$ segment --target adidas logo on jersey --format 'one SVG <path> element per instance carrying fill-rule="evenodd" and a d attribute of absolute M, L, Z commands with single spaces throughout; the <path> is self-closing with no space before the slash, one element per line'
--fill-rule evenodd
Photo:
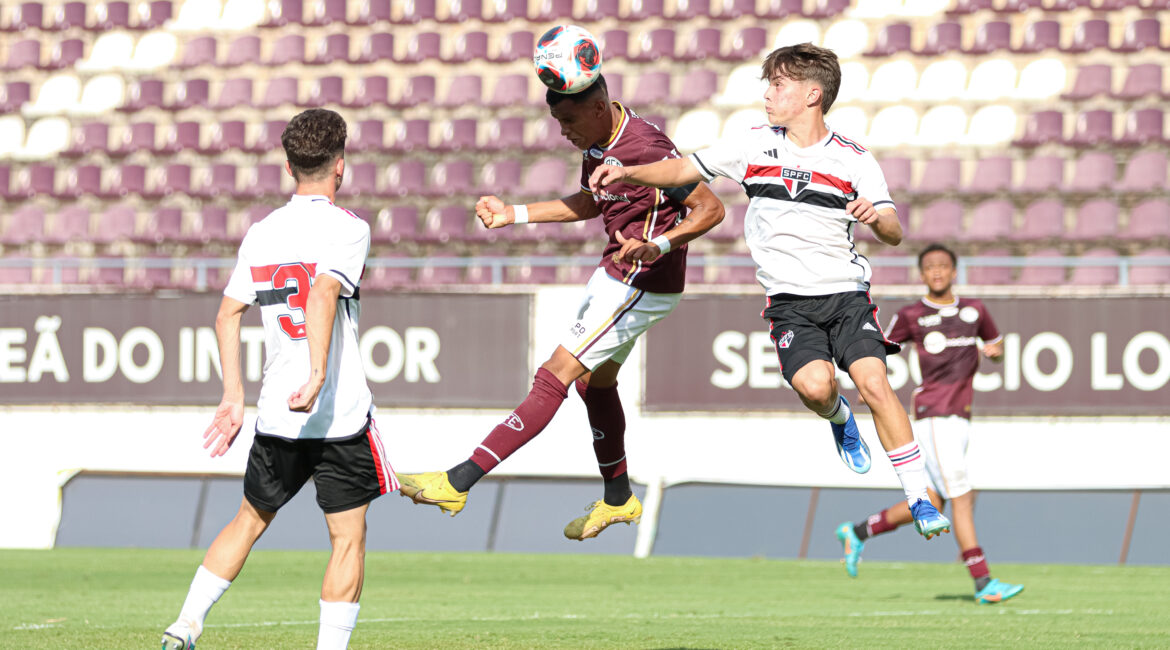
<path fill-rule="evenodd" d="M 778 149 L 774 148 L 765 151 L 764 153 L 769 156 L 773 158 L 779 159 L 778 153 Z"/>

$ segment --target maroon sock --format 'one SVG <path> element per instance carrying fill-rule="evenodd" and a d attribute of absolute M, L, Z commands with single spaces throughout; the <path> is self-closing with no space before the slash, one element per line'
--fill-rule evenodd
<path fill-rule="evenodd" d="M 984 553 L 981 547 L 978 546 L 962 551 L 962 556 L 967 567 L 973 579 L 979 579 L 990 575 L 989 568 L 985 558 Z"/>
<path fill-rule="evenodd" d="M 527 397 L 504 422 L 496 426 L 471 455 L 470 460 L 486 472 L 490 472 L 501 462 L 537 435 L 547 426 L 567 396 L 567 388 L 549 371 L 541 367 L 535 375 L 533 386 Z"/>
<path fill-rule="evenodd" d="M 578 380 L 575 387 L 585 404 L 594 440 L 593 444 L 601 475 L 605 479 L 612 479 L 627 472 L 624 443 L 625 423 L 624 414 L 616 385 L 608 388 L 591 387 Z"/>
<path fill-rule="evenodd" d="M 888 509 L 887 509 L 869 517 L 866 523 L 869 534 L 869 536 L 874 536 L 897 529 L 896 525 L 889 522 Z"/>

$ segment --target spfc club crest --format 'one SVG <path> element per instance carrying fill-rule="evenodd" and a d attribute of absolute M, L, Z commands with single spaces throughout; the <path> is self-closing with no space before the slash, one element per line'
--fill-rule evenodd
<path fill-rule="evenodd" d="M 811 172 L 809 171 L 784 167 L 782 170 L 781 178 L 791 197 L 796 197 L 811 181 Z"/>
<path fill-rule="evenodd" d="M 784 349 L 789 348 L 794 338 L 794 332 L 791 330 L 783 332 L 780 338 L 777 342 L 779 348 Z"/>

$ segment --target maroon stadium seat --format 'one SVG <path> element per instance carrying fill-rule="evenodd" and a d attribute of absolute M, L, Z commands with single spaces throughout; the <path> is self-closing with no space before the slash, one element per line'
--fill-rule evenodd
<path fill-rule="evenodd" d="M 1122 192 L 1146 192 L 1162 190 L 1167 186 L 1167 171 L 1168 165 L 1166 152 L 1158 150 L 1138 152 L 1131 157 L 1123 175 L 1115 189 Z"/>
<path fill-rule="evenodd" d="M 721 285 L 735 284 L 740 285 L 758 285 L 756 278 L 756 265 L 728 264 L 724 263 L 716 266 L 713 283 Z M 893 283 L 906 284 L 904 276 L 900 281 L 896 281 Z M 896 271 L 906 274 L 904 269 L 892 269 Z M 887 284 L 892 283 L 887 279 L 881 283 Z M 874 276 L 878 275 L 877 269 Z"/>
<path fill-rule="evenodd" d="M 671 20 L 681 23 L 685 21 L 694 20 L 705 20 L 709 18 L 711 8 L 710 5 L 710 0 L 675 0 L 674 9 L 670 16 Z"/>
<path fill-rule="evenodd" d="M 997 193 L 1006 191 L 1011 187 L 1013 160 L 1007 156 L 985 156 L 977 159 L 970 183 L 960 188 L 961 193 L 980 194 Z"/>
<path fill-rule="evenodd" d="M 145 189 L 142 194 L 148 198 L 157 198 L 176 194 L 181 195 L 190 195 L 192 190 L 192 170 L 189 164 L 172 163 L 164 166 L 159 172 L 158 179 L 150 186 Z"/>
<path fill-rule="evenodd" d="M 535 284 L 544 285 L 557 283 L 557 266 L 551 265 L 552 261 L 551 256 L 536 256 L 522 261 L 519 265 L 509 266 L 505 271 L 505 282 L 512 284 Z"/>
<path fill-rule="evenodd" d="M 228 230 L 228 214 L 227 209 L 221 206 L 209 205 L 204 205 L 200 213 L 199 224 L 195 231 L 196 238 L 205 243 L 230 241 Z"/>
<path fill-rule="evenodd" d="M 1140 241 L 1170 240 L 1170 203 L 1161 198 L 1157 198 L 1144 201 L 1136 205 L 1130 210 L 1128 223 L 1126 227 L 1120 234 L 1121 239 Z"/>
<path fill-rule="evenodd" d="M 912 241 L 925 242 L 956 239 L 962 231 L 963 208 L 959 202 L 947 199 L 942 199 L 929 204 L 918 210 L 921 222 L 907 236 Z"/>
<path fill-rule="evenodd" d="M 84 2 L 66 2 L 59 7 L 48 31 L 61 31 L 75 28 L 86 29 L 88 26 L 87 15 L 87 4 Z"/>
<path fill-rule="evenodd" d="M 707 27 L 698 29 L 692 32 L 687 44 L 676 58 L 682 61 L 695 61 L 714 60 L 719 58 L 721 54 L 721 42 L 722 34 L 720 29 Z"/>
<path fill-rule="evenodd" d="M 736 203 L 727 207 L 725 216 L 722 222 L 706 235 L 713 241 L 725 243 L 734 243 L 744 239 L 744 222 L 748 205 L 744 203 Z"/>
<path fill-rule="evenodd" d="M 379 120 L 362 120 L 353 126 L 346 148 L 356 152 L 369 151 L 381 152 L 385 147 L 384 140 L 384 123 Z"/>
<path fill-rule="evenodd" d="M 175 153 L 187 150 L 198 150 L 201 146 L 201 122 L 184 122 L 172 123 L 165 144 L 161 147 L 161 152 L 168 153 Z"/>
<path fill-rule="evenodd" d="M 327 76 L 314 80 L 308 96 L 301 106 L 314 107 L 333 107 L 340 106 L 344 99 L 344 85 L 343 78 L 339 76 Z"/>
<path fill-rule="evenodd" d="M 942 54 L 962 51 L 962 27 L 960 23 L 951 21 L 932 23 L 926 35 L 924 46 L 915 53 L 922 56 L 936 56 Z"/>
<path fill-rule="evenodd" d="M 346 197 L 373 197 L 379 195 L 379 188 L 377 187 L 379 172 L 377 164 L 369 162 L 351 162 L 346 165 L 344 182 L 338 192 L 339 196 Z"/>
<path fill-rule="evenodd" d="M 1112 67 L 1108 64 L 1089 64 L 1078 67 L 1073 86 L 1069 92 L 1061 95 L 1061 99 L 1079 101 L 1110 94 L 1112 87 Z M 1159 69 L 1159 86 L 1161 81 Z"/>
<path fill-rule="evenodd" d="M 55 244 L 62 244 L 67 242 L 90 241 L 90 224 L 91 216 L 88 208 L 75 204 L 63 206 L 56 214 L 49 227 L 45 231 L 44 241 Z"/>
<path fill-rule="evenodd" d="M 597 36 L 604 61 L 616 60 L 629 58 L 629 32 L 624 29 L 610 29 L 603 32 Z"/>
<path fill-rule="evenodd" d="M 879 31 L 875 45 L 871 50 L 865 52 L 865 56 L 874 57 L 882 57 L 910 51 L 911 47 L 912 32 L 910 23 L 900 22 L 886 25 Z"/>
<path fill-rule="evenodd" d="M 311 16 L 305 24 L 313 26 L 325 26 L 335 24 L 342 25 L 346 23 L 347 17 L 347 0 L 315 0 L 312 4 Z"/>
<path fill-rule="evenodd" d="M 620 6 L 619 0 L 587 0 L 585 8 L 580 18 L 581 23 L 592 23 L 599 22 L 611 19 L 615 20 L 619 18 Z"/>
<path fill-rule="evenodd" d="M 349 24 L 356 25 L 371 25 L 380 22 L 390 22 L 392 15 L 392 11 L 391 0 L 364 0 L 358 4 L 360 6 L 358 17 Z"/>
<path fill-rule="evenodd" d="M 1163 66 L 1159 63 L 1142 63 L 1131 65 L 1129 68 L 1121 89 L 1116 93 L 1109 93 L 1111 97 L 1124 100 L 1135 100 L 1145 98 L 1155 98 L 1161 95 L 1163 87 Z"/>
<path fill-rule="evenodd" d="M 488 36 L 486 32 L 477 30 L 461 34 L 456 40 L 453 55 L 442 60 L 448 63 L 466 63 L 474 61 L 482 61 L 488 59 Z"/>
<path fill-rule="evenodd" d="M 147 30 L 162 27 L 164 23 L 172 18 L 173 14 L 173 5 L 171 0 L 155 0 L 146 5 L 146 15 L 140 15 L 140 20 L 136 26 L 137 29 Z"/>
<path fill-rule="evenodd" d="M 654 62 L 661 59 L 670 60 L 674 58 L 676 36 L 674 28 L 660 28 L 651 30 L 643 35 L 634 51 L 628 59 L 633 62 L 644 63 Z"/>
<path fill-rule="evenodd" d="M 436 4 L 435 0 L 406 0 L 403 5 L 403 17 L 399 20 L 395 20 L 391 17 L 391 22 L 399 24 L 416 24 L 425 21 L 433 21 L 436 16 Z"/>
<path fill-rule="evenodd" d="M 73 65 L 84 57 L 84 44 L 82 40 L 78 39 L 67 39 L 56 44 L 52 49 L 49 60 L 42 68 L 46 70 L 59 70 L 73 67 Z"/>
<path fill-rule="evenodd" d="M 1115 201 L 1108 199 L 1095 199 L 1087 202 L 1077 211 L 1075 227 L 1066 234 L 1066 238 L 1071 240 L 1086 241 L 1094 241 L 1116 237 L 1119 232 L 1119 207 Z"/>
<path fill-rule="evenodd" d="M 304 36 L 300 34 L 287 34 L 277 39 L 273 46 L 271 55 L 266 62 L 267 66 L 277 67 L 292 64 L 304 64 L 306 45 Z"/>
<path fill-rule="evenodd" d="M 1028 118 L 1025 124 L 1024 133 L 1021 138 L 1012 142 L 1013 147 L 1034 147 L 1044 144 L 1059 142 L 1063 139 L 1063 112 L 1054 110 L 1045 110 L 1032 113 Z"/>
<path fill-rule="evenodd" d="M 1066 191 L 1076 193 L 1095 193 L 1113 186 L 1116 175 L 1116 162 L 1113 154 L 1106 152 L 1086 152 L 1076 161 L 1072 177 L 1065 187 Z"/>
<path fill-rule="evenodd" d="M 86 164 L 72 167 L 66 175 L 64 186 L 60 192 L 55 194 L 59 198 L 69 198 L 74 199 L 84 196 L 100 196 L 102 192 L 102 169 L 99 165 Z"/>
<path fill-rule="evenodd" d="M 10 22 L 4 26 L 2 31 L 24 31 L 30 29 L 41 30 L 44 26 L 44 7 L 42 3 L 38 2 L 22 2 L 14 7 Z"/>
<path fill-rule="evenodd" d="M 1032 157 L 1026 161 L 1019 182 L 1013 185 L 1014 190 L 1025 192 L 1044 192 L 1060 188 L 1063 184 L 1065 160 L 1064 156 L 1040 155 Z"/>
<path fill-rule="evenodd" d="M 439 152 L 468 151 L 476 149 L 478 137 L 478 121 L 474 118 L 459 118 L 449 120 L 442 124 L 439 130 L 438 140 L 431 148 Z"/>
<path fill-rule="evenodd" d="M 496 55 L 492 56 L 488 60 L 495 63 L 506 63 L 519 60 L 531 60 L 535 44 L 535 35 L 530 31 L 513 31 L 506 34 L 497 51 Z"/>
<path fill-rule="evenodd" d="M 344 33 L 327 35 L 319 44 L 317 52 L 309 62 L 311 65 L 342 64 L 349 62 L 350 39 L 349 35 Z"/>
<path fill-rule="evenodd" d="M 46 240 L 46 217 L 42 208 L 34 205 L 25 205 L 11 211 L 7 226 L 0 233 L 0 244 L 17 246 Z"/>
<path fill-rule="evenodd" d="M 453 262 L 459 258 L 452 253 L 442 252 L 437 254 L 429 256 L 422 266 L 418 270 L 418 284 L 422 286 L 438 286 L 460 284 L 463 273 L 463 269 Z"/>
<path fill-rule="evenodd" d="M 210 107 L 209 92 L 209 80 L 204 78 L 197 79 L 187 79 L 180 81 L 176 89 L 175 102 L 165 107 L 168 110 L 177 111 L 197 107 Z"/>
<path fill-rule="evenodd" d="M 1063 141 L 1067 145 L 1078 147 L 1092 147 L 1113 142 L 1113 111 L 1106 109 L 1087 110 L 1078 114 L 1072 135 Z"/>
<path fill-rule="evenodd" d="M 115 205 L 102 212 L 98 217 L 96 229 L 94 233 L 93 241 L 103 244 L 108 244 L 120 241 L 128 241 L 135 235 L 137 215 L 134 207 L 127 205 Z"/>
<path fill-rule="evenodd" d="M 799 17 L 803 15 L 803 0 L 767 0 L 766 5 L 759 14 L 760 18 L 783 19 L 794 16 Z"/>
<path fill-rule="evenodd" d="M 460 74 L 452 77 L 442 101 L 436 103 L 437 106 L 448 108 L 458 108 L 464 106 L 476 106 L 482 104 L 483 92 L 483 78 L 477 74 Z"/>
<path fill-rule="evenodd" d="M 364 108 L 377 105 L 384 106 L 389 105 L 389 81 L 387 77 L 382 75 L 373 75 L 360 78 L 352 100 L 343 103 L 342 105 L 349 108 Z"/>
<path fill-rule="evenodd" d="M 81 127 L 72 129 L 72 142 L 68 149 L 59 154 L 64 157 L 80 157 L 95 152 L 105 153 L 109 148 L 109 124 L 102 122 L 90 122 L 81 125 Z"/>
<path fill-rule="evenodd" d="M 878 162 L 883 172 L 888 188 L 891 192 L 897 192 L 909 190 L 912 178 L 912 166 L 910 158 L 895 156 L 883 156 Z"/>
<path fill-rule="evenodd" d="M 1116 264 L 1103 264 L 1099 266 L 1074 266 L 1068 284 L 1083 286 L 1087 285 L 1096 286 L 1108 286 L 1117 285 L 1119 281 L 1119 270 Z M 1097 258 L 1107 258 L 1118 257 L 1117 251 L 1104 248 L 1097 248 L 1085 252 L 1080 256 L 1081 260 L 1091 260 Z"/>
<path fill-rule="evenodd" d="M 419 241 L 434 243 L 447 243 L 453 241 L 462 241 L 468 237 L 468 229 L 472 215 L 467 207 L 463 205 L 436 206 L 426 214 L 418 237 Z"/>
<path fill-rule="evenodd" d="M 940 157 L 928 161 L 922 175 L 917 184 L 913 187 L 912 192 L 918 194 L 933 194 L 956 191 L 961 183 L 961 172 L 960 159 L 953 157 Z"/>
<path fill-rule="evenodd" d="M 483 0 L 447 0 L 447 15 L 438 19 L 441 23 L 463 23 L 473 20 L 479 20 L 483 14 Z"/>
<path fill-rule="evenodd" d="M 130 18 L 130 7 L 128 2 L 122 1 L 113 1 L 98 4 L 95 8 L 95 22 L 88 28 L 95 31 L 106 31 L 120 29 L 128 29 L 131 23 Z"/>
<path fill-rule="evenodd" d="M 405 152 L 427 150 L 430 146 L 430 120 L 418 118 L 405 120 L 397 125 L 393 144 L 388 149 L 397 152 Z"/>
<path fill-rule="evenodd" d="M 39 68 L 41 63 L 41 41 L 34 39 L 29 40 L 21 40 L 13 42 L 8 51 L 8 56 L 5 62 L 4 69 L 9 70 L 18 70 L 24 68 Z"/>
<path fill-rule="evenodd" d="M 437 32 L 421 32 L 415 34 L 409 42 L 406 53 L 398 62 L 408 64 L 415 64 L 427 61 L 439 61 L 441 53 L 441 34 Z"/>
<path fill-rule="evenodd" d="M 432 166 L 428 186 L 427 195 L 436 197 L 469 196 L 475 192 L 474 167 L 472 161 L 465 159 L 444 159 Z"/>
<path fill-rule="evenodd" d="M 250 180 L 244 185 L 243 194 L 251 198 L 275 197 L 283 194 L 282 183 L 286 173 L 282 164 L 258 164 L 253 169 Z"/>
<path fill-rule="evenodd" d="M 562 150 L 572 145 L 560 134 L 559 122 L 550 117 L 545 117 L 536 122 L 525 142 L 524 150 L 530 152 L 542 152 L 558 150 Z"/>
<path fill-rule="evenodd" d="M 24 172 L 18 175 L 17 184 L 17 193 L 25 198 L 34 198 L 38 196 L 46 197 L 54 195 L 56 183 L 56 168 L 51 164 L 32 163 L 26 166 Z"/>
<path fill-rule="evenodd" d="M 408 287 L 414 285 L 412 268 L 400 266 L 369 266 L 360 284 L 363 289 L 380 290 Z M 400 254 L 394 254 L 388 257 L 404 260 L 408 257 Z"/>
<path fill-rule="evenodd" d="M 212 108 L 223 109 L 240 107 L 251 108 L 253 104 L 253 78 L 232 78 L 224 81 L 221 86 L 219 95 Z"/>
<path fill-rule="evenodd" d="M 1015 284 L 1026 285 L 1040 285 L 1047 286 L 1064 284 L 1067 273 L 1065 266 L 1024 266 L 1020 272 Z M 1032 261 L 1042 261 L 1063 256 L 1059 250 L 1053 249 L 1043 249 L 1027 255 L 1026 259 Z"/>
<path fill-rule="evenodd" d="M 501 0 L 490 3 L 494 8 L 493 15 L 481 17 L 483 21 L 490 23 L 508 23 L 514 21 L 523 21 L 527 20 L 527 0 Z"/>
<path fill-rule="evenodd" d="M 979 242 L 1000 241 L 1008 238 L 1013 230 L 1014 207 L 1011 202 L 1005 199 L 991 199 L 978 204 L 972 210 L 969 222 L 960 239 L 964 241 Z"/>
<path fill-rule="evenodd" d="M 979 25 L 972 47 L 963 51 L 968 54 L 988 54 L 993 52 L 1010 50 L 1011 44 L 1011 23 L 1004 21 L 990 21 Z"/>
<path fill-rule="evenodd" d="M 638 82 L 634 93 L 630 100 L 631 105 L 640 109 L 641 107 L 669 103 L 672 97 L 670 89 L 671 77 L 669 71 L 648 71 L 639 75 Z"/>
<path fill-rule="evenodd" d="M 664 4 L 663 0 L 631 0 L 629 13 L 622 17 L 626 21 L 637 21 L 665 17 Z"/>
<path fill-rule="evenodd" d="M 31 90 L 29 82 L 23 81 L 9 81 L 0 85 L 0 114 L 19 112 L 24 104 L 30 101 L 31 97 Z"/>
<path fill-rule="evenodd" d="M 1065 231 L 1064 222 L 1064 207 L 1059 200 L 1051 199 L 1043 199 L 1026 206 L 1020 227 L 1012 233 L 1011 239 L 1025 241 L 1035 241 L 1052 240 L 1062 237 Z"/>
<path fill-rule="evenodd" d="M 118 199 L 146 194 L 146 169 L 143 165 L 123 164 L 115 169 L 108 185 L 103 191 L 102 198 L 109 198 Z"/>
<path fill-rule="evenodd" d="M 274 28 L 298 24 L 303 21 L 303 0 L 279 0 L 279 2 L 269 3 L 270 9 L 270 19 L 259 26 L 265 28 Z M 271 12 L 272 4 L 276 5 L 276 10 Z"/>
<path fill-rule="evenodd" d="M 1099 48 L 1105 49 L 1109 47 L 1109 36 L 1110 30 L 1109 21 L 1102 19 L 1091 19 L 1083 22 L 1077 26 L 1071 44 L 1066 48 L 1062 48 L 1063 51 L 1071 53 L 1084 53 Z"/>
<path fill-rule="evenodd" d="M 1146 108 L 1130 111 L 1126 116 L 1124 131 L 1121 137 L 1113 143 L 1119 146 L 1141 146 L 1166 144 L 1164 133 L 1164 114 L 1162 108 Z"/>
<path fill-rule="evenodd" d="M 176 207 L 160 207 L 155 208 L 146 221 L 144 228 L 133 237 L 134 241 L 150 244 L 177 243 L 185 242 L 190 239 L 183 233 L 182 224 L 183 217 L 181 209 Z"/>
<path fill-rule="evenodd" d="M 573 0 L 541 0 L 538 8 L 536 12 L 529 20 L 536 23 L 556 23 L 566 20 L 570 22 L 573 17 Z"/>
<path fill-rule="evenodd" d="M 119 143 L 109 152 L 112 157 L 123 157 L 140 151 L 155 152 L 156 148 L 156 126 L 154 122 L 136 122 L 128 125 L 123 131 Z"/>
<path fill-rule="evenodd" d="M 260 108 L 275 108 L 283 106 L 296 106 L 299 101 L 299 78 L 294 76 L 273 78 L 269 80 L 262 100 L 256 105 Z"/>
<path fill-rule="evenodd" d="M 382 192 L 389 196 L 410 196 L 423 194 L 426 188 L 426 169 L 424 164 L 421 160 L 413 159 L 400 159 L 390 164 L 386 169 L 382 186 Z"/>
<path fill-rule="evenodd" d="M 1138 285 L 1159 284 L 1170 284 L 1170 264 L 1162 264 L 1158 265 L 1131 265 L 1129 272 L 1129 283 Z M 1134 256 L 1134 261 L 1150 258 L 1170 258 L 1170 251 L 1164 248 L 1146 249 Z"/>
<path fill-rule="evenodd" d="M 389 105 L 393 108 L 410 108 L 420 105 L 429 105 L 435 103 L 436 89 L 436 81 L 433 75 L 416 75 L 409 78 L 401 96 Z"/>
<path fill-rule="evenodd" d="M 811 18 L 822 19 L 834 17 L 839 15 L 849 8 L 851 3 L 850 0 L 815 0 L 811 10 L 806 11 L 806 15 Z"/>
<path fill-rule="evenodd" d="M 728 52 L 719 58 L 725 61 L 742 61 L 755 60 L 767 47 L 767 32 L 763 27 L 749 26 L 740 30 L 734 35 Z"/>
<path fill-rule="evenodd" d="M 689 71 L 686 75 L 684 83 L 676 85 L 676 88 L 681 87 L 672 103 L 681 107 L 690 107 L 708 101 L 718 93 L 718 75 L 714 70 L 706 69 Z"/>
<path fill-rule="evenodd" d="M 214 154 L 244 150 L 246 146 L 246 137 L 247 123 L 237 120 L 215 122 L 211 127 L 208 146 L 197 149 L 202 154 Z"/>
<path fill-rule="evenodd" d="M 488 125 L 486 138 L 481 148 L 486 151 L 496 151 L 519 150 L 523 147 L 524 141 L 525 117 L 503 117 L 493 121 Z"/>
<path fill-rule="evenodd" d="M 131 83 L 128 90 L 126 103 L 117 109 L 122 112 L 134 112 L 147 109 L 164 108 L 164 102 L 163 96 L 164 90 L 163 81 L 158 79 L 140 79 Z"/>
<path fill-rule="evenodd" d="M 973 285 L 1005 285 L 1012 284 L 1013 268 L 1009 266 L 999 266 L 972 264 L 968 264 L 966 282 Z M 1010 257 L 1005 249 L 990 249 L 980 253 L 977 257 L 1002 258 Z"/>
<path fill-rule="evenodd" d="M 396 205 L 380 211 L 372 226 L 371 239 L 375 244 L 396 244 L 403 241 L 410 242 L 416 239 L 419 228 L 418 207 L 411 205 Z"/>
<path fill-rule="evenodd" d="M 0 164 L 0 198 L 7 200 L 19 198 L 11 192 L 11 184 L 12 170 L 10 165 L 4 164 Z"/>
<path fill-rule="evenodd" d="M 264 153 L 282 149 L 281 137 L 287 124 L 287 120 L 269 120 L 262 123 L 256 138 L 252 143 L 241 147 L 242 150 L 249 153 Z"/>
<path fill-rule="evenodd" d="M 378 32 L 369 34 L 363 44 L 361 54 L 353 61 L 356 63 L 372 63 L 380 61 L 392 61 L 394 58 L 394 38 L 393 34 L 384 32 Z"/>
<path fill-rule="evenodd" d="M 259 37 L 253 34 L 246 34 L 238 37 L 230 44 L 222 67 L 231 68 L 246 65 L 261 65 L 261 41 Z"/>
<path fill-rule="evenodd" d="M 1126 27 L 1121 45 L 1113 49 L 1118 52 L 1131 53 L 1137 52 L 1147 49 L 1156 50 L 1161 48 L 1161 24 L 1157 18 L 1141 18 L 1129 23 Z"/>
<path fill-rule="evenodd" d="M 203 172 L 201 180 L 195 184 L 192 193 L 196 196 L 208 198 L 214 198 L 218 196 L 225 196 L 235 198 L 242 198 L 248 195 L 238 191 L 238 169 L 236 165 L 230 163 L 216 162 Z"/>
<path fill-rule="evenodd" d="M 529 80 L 532 75 L 528 74 L 507 74 L 499 77 L 496 82 L 491 95 L 486 104 L 490 108 L 502 108 L 512 106 L 521 106 L 529 104 Z"/>
<path fill-rule="evenodd" d="M 530 164 L 524 175 L 522 184 L 517 190 L 517 195 L 525 197 L 547 197 L 562 196 L 567 191 L 575 189 L 576 183 L 567 185 L 566 180 L 568 171 L 565 159 L 557 157 L 547 157 L 538 159 Z"/>
<path fill-rule="evenodd" d="M 756 13 L 756 4 L 755 0 L 721 0 L 716 3 L 719 7 L 717 13 L 711 17 L 721 20 L 732 20 L 740 18 L 753 18 Z"/>
<path fill-rule="evenodd" d="M 1053 49 L 1058 49 L 1061 43 L 1060 30 L 1060 23 L 1055 20 L 1039 20 L 1029 24 L 1025 32 L 1023 42 L 1020 47 L 1011 49 L 1013 52 L 1031 54 Z"/>

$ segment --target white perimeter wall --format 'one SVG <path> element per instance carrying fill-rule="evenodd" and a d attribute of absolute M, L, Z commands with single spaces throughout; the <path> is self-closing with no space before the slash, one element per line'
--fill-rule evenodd
<path fill-rule="evenodd" d="M 255 411 L 249 408 L 243 431 L 228 455 L 212 460 L 202 446 L 202 433 L 210 421 L 213 405 L 203 408 L 79 406 L 0 407 L 0 547 L 51 548 L 60 518 L 60 488 L 79 471 L 243 475 Z M 639 345 L 624 368 L 619 382 L 627 419 L 627 449 L 632 479 L 640 483 L 667 485 L 688 481 L 803 486 L 892 488 L 899 484 L 888 460 L 875 454 L 874 468 L 864 476 L 847 470 L 836 455 L 827 423 L 809 414 L 751 412 L 733 413 L 642 414 L 641 350 Z M 1170 473 L 1163 460 L 1170 457 L 1170 418 L 976 418 L 969 453 L 972 481 L 977 489 L 1105 489 L 1170 488 Z M 467 457 L 478 443 L 508 412 L 500 410 L 440 410 L 382 409 L 377 418 L 392 465 L 399 471 L 443 470 Z M 544 433 L 500 466 L 497 475 L 597 477 L 584 406 L 571 389 L 569 399 Z M 580 288 L 542 289 L 535 297 L 532 369 L 548 357 L 576 310 Z M 881 447 L 868 415 L 858 419 L 866 440 L 876 453 Z"/>

